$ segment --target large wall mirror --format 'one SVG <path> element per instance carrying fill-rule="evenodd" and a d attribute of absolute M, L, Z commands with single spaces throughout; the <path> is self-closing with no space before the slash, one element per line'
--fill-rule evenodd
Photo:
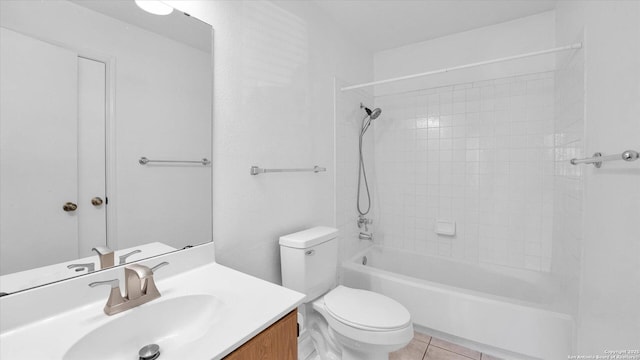
<path fill-rule="evenodd" d="M 144 12 L 133 0 L 88 0 L 4 1 L 0 3 L 0 64 L 0 293 L 10 293 L 204 243 L 212 240 L 211 156 L 212 152 L 212 27 L 176 9 L 166 16 Z"/>

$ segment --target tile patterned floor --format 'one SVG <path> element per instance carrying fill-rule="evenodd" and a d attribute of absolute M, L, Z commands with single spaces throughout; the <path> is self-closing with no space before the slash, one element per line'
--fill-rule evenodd
<path fill-rule="evenodd" d="M 412 341 L 404 348 L 390 354 L 389 359 L 392 360 L 481 360 L 500 360 L 498 358 L 473 350 L 436 338 L 416 332 Z"/>

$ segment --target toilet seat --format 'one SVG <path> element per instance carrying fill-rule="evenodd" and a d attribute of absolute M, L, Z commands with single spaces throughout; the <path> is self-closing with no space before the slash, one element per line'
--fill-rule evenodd
<path fill-rule="evenodd" d="M 403 306 L 386 296 L 368 291 L 339 286 L 324 296 L 314 301 L 311 306 L 328 322 L 329 330 L 341 344 L 351 347 L 361 348 L 363 346 L 388 352 L 394 351 L 407 344 L 413 337 L 413 327 L 409 314 L 398 310 L 398 306 L 406 311 Z M 352 316 L 341 312 L 341 310 L 347 311 L 347 304 L 368 304 L 366 300 L 371 300 L 370 304 L 374 304 L 378 306 L 368 306 L 369 309 L 374 309 L 378 313 L 372 313 L 371 311 L 355 310 Z M 388 308 L 393 309 L 392 314 L 396 312 L 400 314 L 394 321 L 389 320 L 392 316 L 380 317 L 380 313 L 386 313 L 387 308 L 378 308 L 384 304 L 389 305 Z M 378 326 L 386 324 L 379 319 L 387 319 L 387 329 Z M 327 298 L 333 306 L 333 311 L 330 311 L 327 305 Z M 366 314 L 370 319 L 363 319 Z M 386 300 L 379 301 L 381 297 Z"/>
<path fill-rule="evenodd" d="M 411 318 L 409 313 L 406 308 L 396 301 L 383 295 L 370 291 L 350 288 L 340 285 L 328 293 L 324 297 L 324 303 L 328 314 L 336 320 L 348 326 L 358 329 L 369 331 L 377 331 L 384 332 L 402 329 L 411 324 Z"/>

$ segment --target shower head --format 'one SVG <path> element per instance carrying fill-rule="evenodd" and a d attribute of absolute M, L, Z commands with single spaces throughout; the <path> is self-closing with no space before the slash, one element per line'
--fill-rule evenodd
<path fill-rule="evenodd" d="M 361 133 L 360 136 L 363 136 L 366 132 L 371 124 L 373 120 L 377 119 L 381 114 L 381 112 L 382 112 L 380 108 L 376 108 L 372 110 L 366 107 L 361 103 L 360 106 L 361 109 L 364 109 L 367 115 L 362 119 Z"/>
<path fill-rule="evenodd" d="M 379 117 L 381 113 L 381 109 L 380 108 L 376 108 L 372 111 L 368 109 L 367 114 L 368 113 L 372 120 L 374 120 Z"/>
<path fill-rule="evenodd" d="M 364 109 L 367 114 L 371 119 L 372 120 L 374 120 L 379 117 L 381 113 L 381 109 L 380 108 L 376 108 L 373 110 L 370 109 L 361 105 L 361 108 L 365 108 Z"/>

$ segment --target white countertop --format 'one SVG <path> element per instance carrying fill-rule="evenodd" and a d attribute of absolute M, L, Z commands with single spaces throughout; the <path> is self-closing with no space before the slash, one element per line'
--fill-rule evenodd
<path fill-rule="evenodd" d="M 299 293 L 214 263 L 210 263 L 157 281 L 157 286 L 163 297 L 149 303 L 113 316 L 104 315 L 103 310 L 109 292 L 107 287 L 103 288 L 104 299 L 92 302 L 80 307 L 5 331 L 0 336 L 0 359 L 64 359 L 64 355 L 78 339 L 95 329 L 145 306 L 153 306 L 154 303 L 182 296 L 202 294 L 213 296 L 223 304 L 222 310 L 216 316 L 216 321 L 204 335 L 203 341 L 197 340 L 201 345 L 178 349 L 161 349 L 161 359 L 220 359 L 274 323 L 302 303 L 304 295 Z M 131 354 L 134 359 L 137 354 Z"/>

